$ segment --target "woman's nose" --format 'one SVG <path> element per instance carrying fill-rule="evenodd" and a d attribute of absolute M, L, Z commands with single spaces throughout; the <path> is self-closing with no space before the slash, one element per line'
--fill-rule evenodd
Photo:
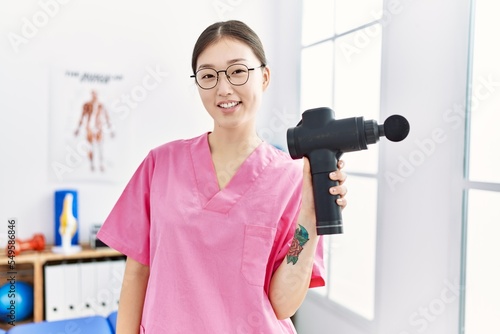
<path fill-rule="evenodd" d="M 217 86 L 218 94 L 222 96 L 226 96 L 232 93 L 232 85 L 229 81 L 228 76 L 223 73 L 222 72 L 219 76 L 219 78 Z"/>

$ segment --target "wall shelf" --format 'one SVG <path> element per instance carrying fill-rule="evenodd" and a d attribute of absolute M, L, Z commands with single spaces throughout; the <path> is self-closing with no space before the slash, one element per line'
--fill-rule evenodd
<path fill-rule="evenodd" d="M 33 284 L 34 300 L 33 314 L 31 319 L 26 320 L 21 322 L 38 322 L 44 320 L 44 265 L 53 262 L 78 261 L 83 260 L 108 258 L 112 259 L 119 258 L 125 258 L 124 255 L 110 248 L 105 247 L 94 249 L 90 248 L 88 244 L 84 244 L 81 251 L 77 253 L 67 255 L 54 253 L 51 250 L 52 246 L 48 245 L 44 251 L 26 251 L 20 254 L 15 257 L 15 269 L 9 271 L 8 258 L 3 251 L 0 257 L 0 271 L 2 274 L 12 271 L 16 273 L 16 280 L 28 282 Z M 2 322 L 0 328 L 6 329 L 12 326 Z"/>

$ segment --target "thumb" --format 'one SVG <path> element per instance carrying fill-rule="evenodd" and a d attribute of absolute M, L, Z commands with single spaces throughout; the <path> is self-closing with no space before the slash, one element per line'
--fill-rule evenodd
<path fill-rule="evenodd" d="M 307 157 L 303 157 L 304 164 L 303 168 L 303 172 L 305 176 L 306 174 L 310 175 L 311 170 L 310 169 L 310 163 L 308 158 Z"/>
<path fill-rule="evenodd" d="M 308 158 L 304 156 L 303 161 L 303 184 L 306 185 L 312 184 L 312 179 L 310 162 Z"/>

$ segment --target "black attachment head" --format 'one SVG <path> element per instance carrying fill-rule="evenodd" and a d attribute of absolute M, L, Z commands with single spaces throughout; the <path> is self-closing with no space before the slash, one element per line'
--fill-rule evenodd
<path fill-rule="evenodd" d="M 385 136 L 389 140 L 394 142 L 398 142 L 404 140 L 409 133 L 410 129 L 409 121 L 408 123 L 407 119 L 400 115 L 392 115 L 385 120 L 383 126 L 379 126 L 379 130 L 380 134 Z"/>

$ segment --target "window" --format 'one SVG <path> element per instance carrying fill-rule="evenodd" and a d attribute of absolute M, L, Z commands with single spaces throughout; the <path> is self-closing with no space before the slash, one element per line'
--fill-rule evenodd
<path fill-rule="evenodd" d="M 499 152 L 500 134 L 496 127 L 500 121 L 500 50 L 497 46 L 497 33 L 500 29 L 500 22 L 497 17 L 500 7 L 498 2 L 486 0 L 474 0 L 472 5 L 471 18 L 469 77 L 468 103 L 466 117 L 466 137 L 464 199 L 464 249 L 462 263 L 462 284 L 466 287 L 462 299 L 462 308 L 461 326 L 466 334 L 485 333 L 497 327 L 497 319 L 500 312 L 500 263 L 498 259 L 500 252 L 500 244 L 498 240 L 500 233 L 500 214 L 498 210 L 500 203 L 500 156 Z"/>
<path fill-rule="evenodd" d="M 381 19 L 383 0 L 303 0 L 301 72 L 301 111 L 318 107 L 329 107 L 333 109 L 337 119 L 363 116 L 366 120 L 373 119 L 381 123 L 379 118 L 382 26 Z M 370 320 L 374 318 L 376 230 L 378 178 L 378 145 L 371 145 L 368 150 L 349 153 L 345 158 L 349 175 L 349 191 L 356 194 L 356 201 L 349 202 L 349 209 L 343 213 L 344 227 L 344 234 L 325 237 L 327 249 L 326 260 L 329 281 L 325 288 L 316 290 L 334 305 L 339 305 L 358 315 Z"/>

